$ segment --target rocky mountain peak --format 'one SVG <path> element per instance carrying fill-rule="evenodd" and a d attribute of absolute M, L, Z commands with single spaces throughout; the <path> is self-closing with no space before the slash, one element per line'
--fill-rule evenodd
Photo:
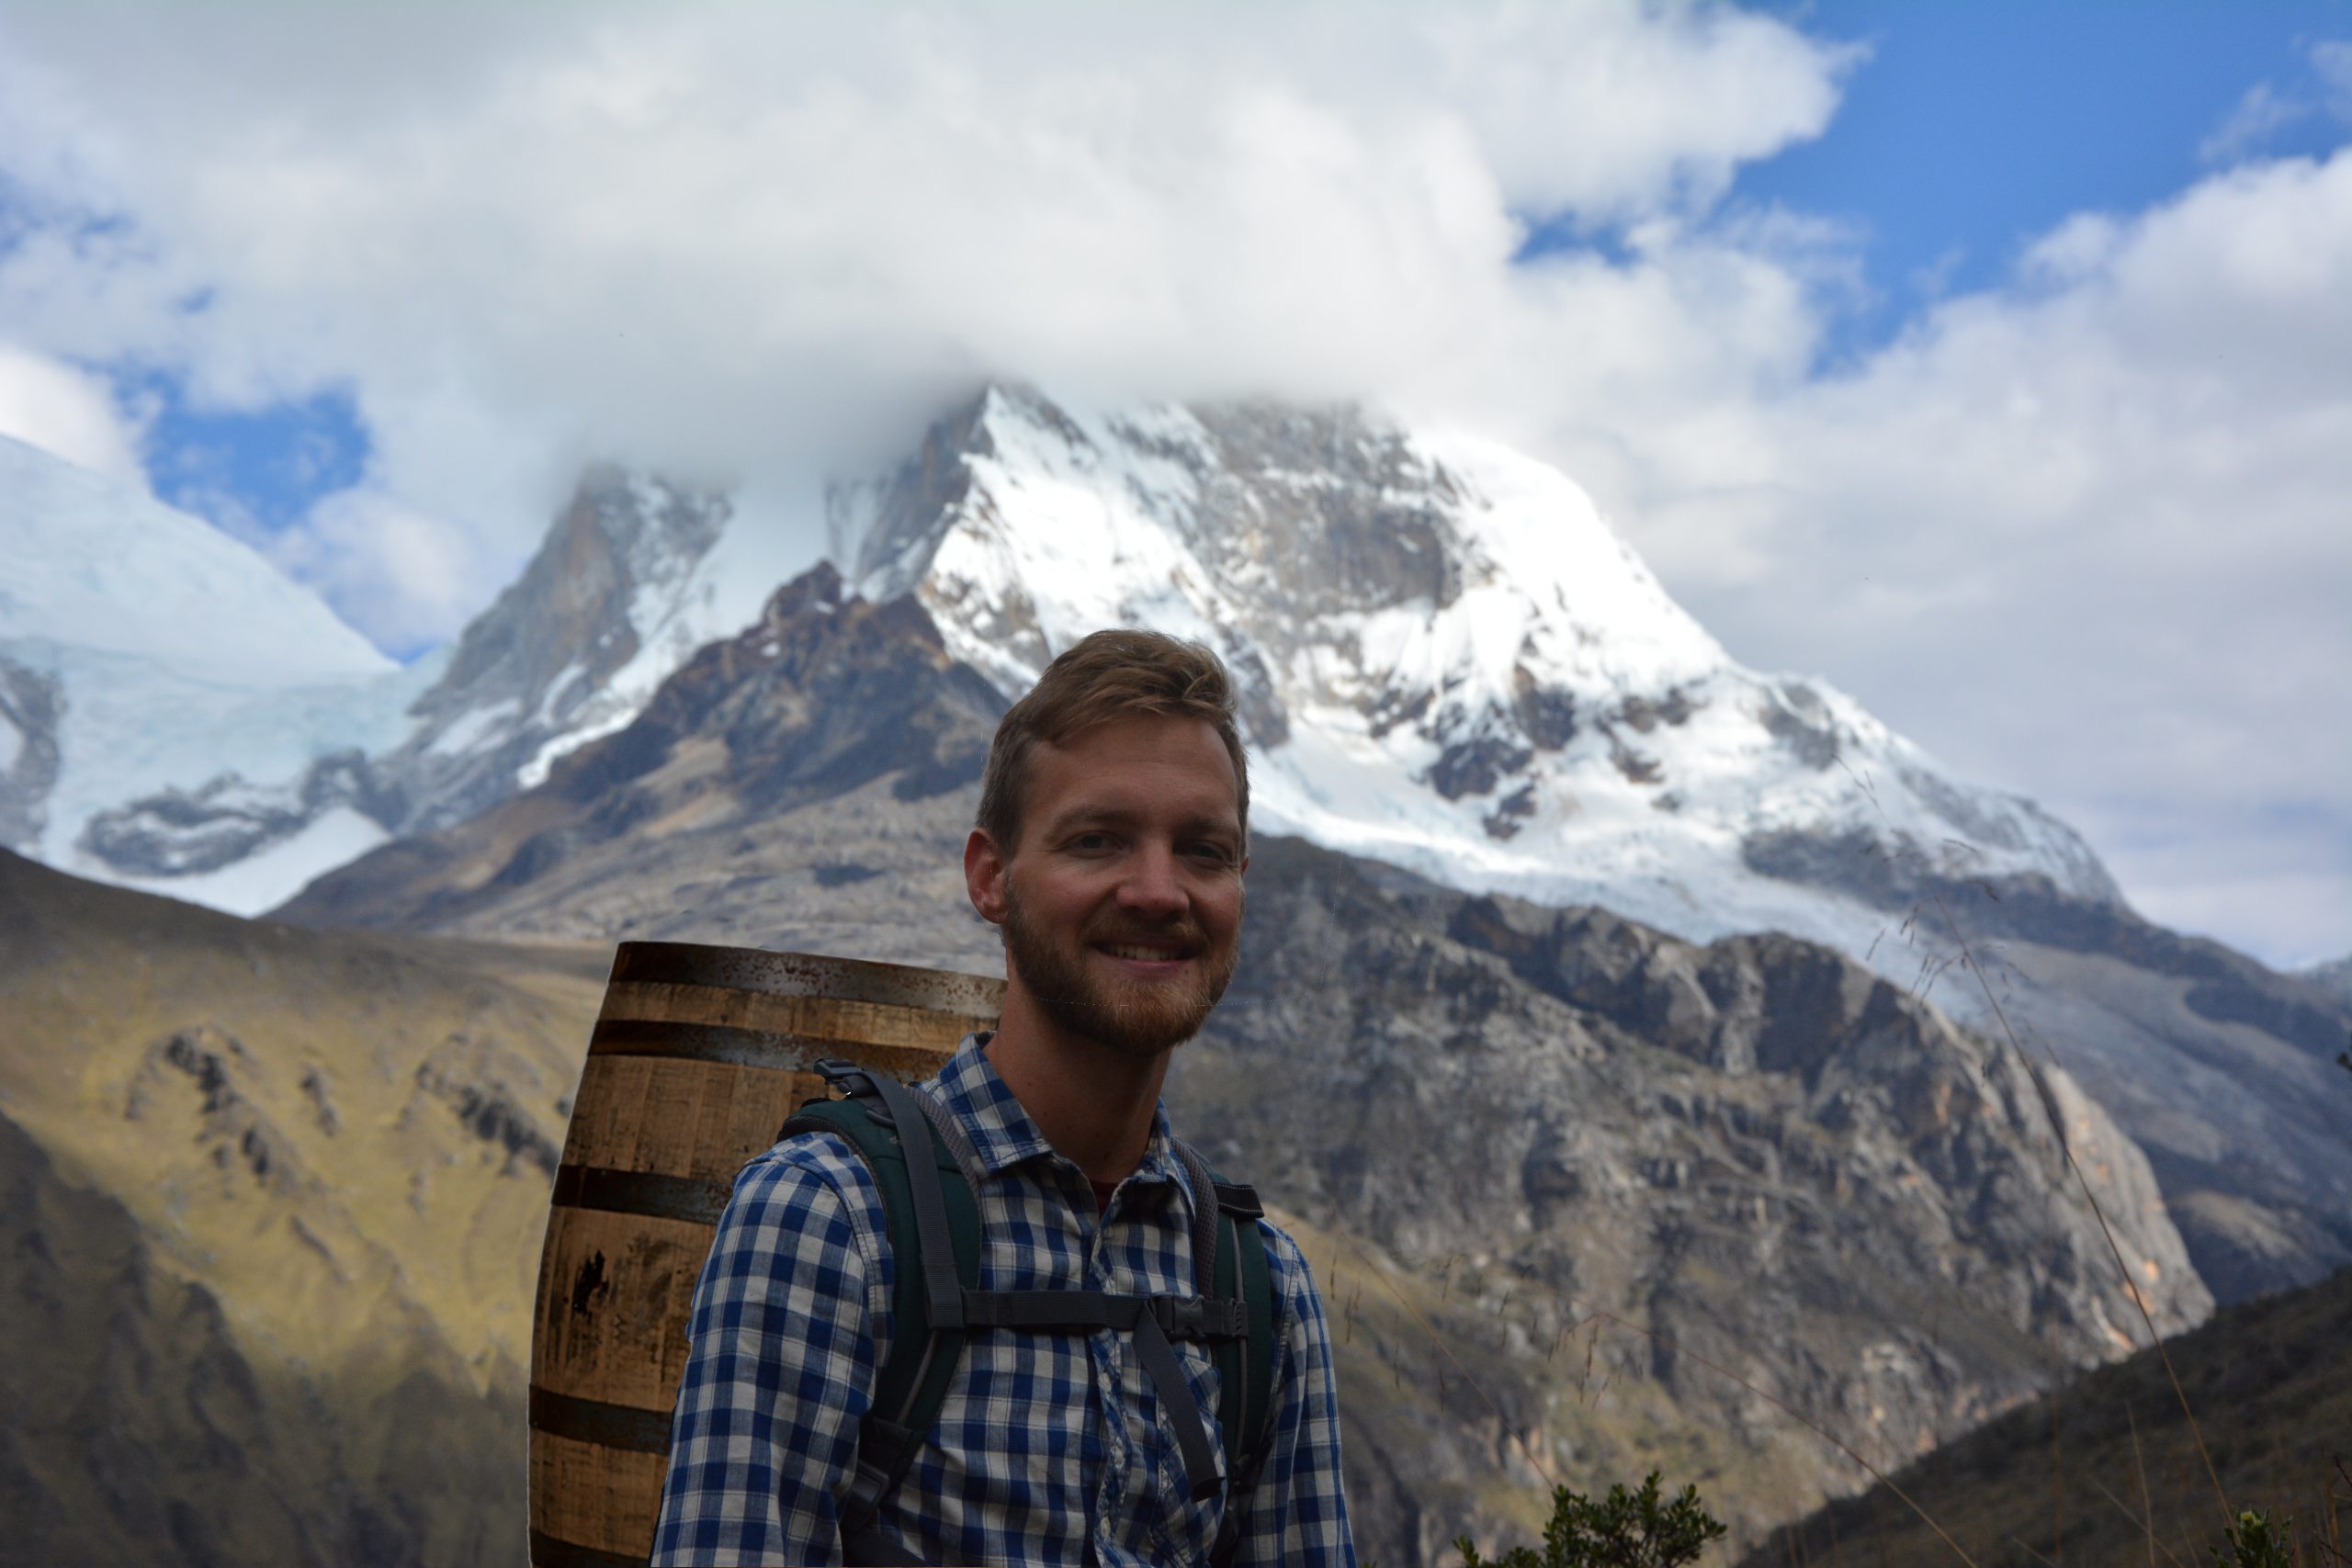
<path fill-rule="evenodd" d="M 867 596 L 913 595 L 932 612 L 948 649 L 1014 697 L 1058 650 L 1101 625 L 1146 624 L 1209 642 L 1236 671 L 1269 825 L 1475 889 L 1610 905 L 1695 939 L 1778 926 L 1861 951 L 1884 911 L 1801 856 L 1741 857 L 1737 847 L 1778 834 L 1853 838 L 1946 877 L 2041 874 L 2082 899 L 2112 900 L 2115 887 L 2082 841 L 2025 801 L 1959 782 L 1842 694 L 1818 682 L 1744 670 L 1679 607 L 1571 480 L 1543 464 L 1474 437 L 1408 430 L 1359 407 L 1303 408 L 1261 402 L 1080 412 L 1026 388 L 995 387 L 934 424 L 918 455 L 883 479 L 835 489 L 829 507 L 837 558 Z"/>
<path fill-rule="evenodd" d="M 892 873 L 910 823 L 960 838 L 953 782 L 976 773 L 992 716 L 1061 649 L 1102 625 L 1148 625 L 1209 642 L 1236 672 L 1251 743 L 1257 824 L 1479 896 L 1595 907 L 1695 942 L 1777 931 L 1817 940 L 1988 1030 L 2006 1021 L 2052 1049 L 2149 1148 L 2200 1272 L 2226 1295 L 2284 1284 L 2352 1254 L 2352 1156 L 2341 1138 L 2343 997 L 2172 937 L 2132 917 L 2086 845 L 2025 799 L 1963 782 L 1821 681 L 1746 670 L 1685 614 L 1568 478 L 1519 453 L 1359 410 L 1253 403 L 1085 410 L 999 385 L 950 410 L 903 465 L 829 497 L 836 567 L 769 595 L 806 562 L 806 542 L 718 493 L 606 467 L 589 473 L 525 573 L 444 657 L 317 687 L 249 690 L 184 678 L 125 648 L 58 648 L 0 612 L 0 829 L 57 863 L 246 910 L 270 907 L 332 866 L 355 872 L 307 904 L 325 919 L 535 923 L 610 938 L 726 913 L 761 945 L 858 917 L 855 952 L 921 959 L 906 915 L 943 890 Z M 789 919 L 732 871 L 745 843 L 799 865 L 801 831 L 823 841 Z M 69 564 L 79 533 L 37 524 Z M 481 833 L 444 842 L 421 829 L 480 822 Z M 99 492 L 74 478 L 61 506 Z M 291 641 L 268 668 L 303 667 Z"/>
<path fill-rule="evenodd" d="M 542 776 L 555 754 L 627 722 L 656 683 L 701 643 L 685 602 L 694 570 L 716 544 L 732 514 L 725 494 L 607 464 L 590 468 L 520 577 L 466 628 L 440 680 L 416 702 L 417 730 L 387 764 L 411 804 L 403 829 L 463 819 Z"/>
<path fill-rule="evenodd" d="M 2352 954 L 2343 957 L 2309 965 L 2299 972 L 2301 977 L 2352 1004 Z"/>
<path fill-rule="evenodd" d="M 282 911 L 292 919 L 331 924 L 471 921 L 521 931 L 545 916 L 562 922 L 583 896 L 611 929 L 645 934 L 686 920 L 725 926 L 739 907 L 763 925 L 743 940 L 772 946 L 782 909 L 760 859 L 765 845 L 797 838 L 796 812 L 845 796 L 865 800 L 888 838 L 969 821 L 969 808 L 952 795 L 978 783 L 1002 701 L 986 681 L 948 654 L 929 615 L 910 596 L 880 604 L 849 593 L 838 570 L 823 563 L 776 590 L 749 627 L 705 646 L 669 676 L 628 725 L 558 758 L 540 784 L 458 825 L 390 844 L 315 882 Z M 819 849 L 829 877 L 861 878 L 838 831 Z"/>

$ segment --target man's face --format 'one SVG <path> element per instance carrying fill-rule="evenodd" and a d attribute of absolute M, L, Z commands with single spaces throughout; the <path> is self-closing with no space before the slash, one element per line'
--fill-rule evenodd
<path fill-rule="evenodd" d="M 1099 725 L 1059 745 L 1037 745 L 1028 757 L 1019 847 L 993 877 L 987 875 L 988 845 L 973 891 L 976 906 L 1004 928 L 1010 977 L 1064 1032 L 1143 1056 L 1168 1050 L 1196 1033 L 1231 979 L 1238 954 L 1245 867 L 1235 769 L 1215 728 L 1204 721 L 1147 716 Z"/>

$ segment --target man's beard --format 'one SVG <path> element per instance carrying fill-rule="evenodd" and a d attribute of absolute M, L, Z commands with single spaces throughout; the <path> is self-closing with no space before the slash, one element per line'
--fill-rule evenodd
<path fill-rule="evenodd" d="M 1152 1056 L 1193 1038 L 1227 988 L 1238 961 L 1238 942 L 1214 953 L 1197 926 L 1188 922 L 1149 933 L 1131 931 L 1082 934 L 1079 951 L 1066 951 L 1026 920 L 1018 898 L 1008 885 L 1003 934 L 1010 964 L 1044 1012 L 1062 1030 L 1129 1055 Z M 1157 983 L 1099 976 L 1088 968 L 1086 954 L 1093 942 L 1129 939 L 1148 942 L 1172 938 L 1197 951 L 1183 978 Z"/>

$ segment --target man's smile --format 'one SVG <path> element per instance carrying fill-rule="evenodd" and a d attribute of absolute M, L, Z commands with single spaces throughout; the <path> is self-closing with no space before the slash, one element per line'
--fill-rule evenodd
<path fill-rule="evenodd" d="M 1192 950 L 1188 946 L 1161 942 L 1099 942 L 1093 944 L 1096 951 L 1123 961 L 1158 967 L 1171 967 L 1190 957 Z"/>

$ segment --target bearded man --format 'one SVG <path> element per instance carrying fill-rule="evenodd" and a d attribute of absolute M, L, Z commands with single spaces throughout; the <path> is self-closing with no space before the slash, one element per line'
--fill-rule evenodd
<path fill-rule="evenodd" d="M 1302 1253 L 1283 1231 L 1257 1216 L 1273 1311 L 1272 1399 L 1240 1476 L 1189 1433 L 1221 1410 L 1218 1365 L 1203 1345 L 1126 1332 L 974 1332 L 933 1422 L 893 1485 L 858 1497 L 860 1432 L 892 1345 L 897 1271 L 883 1195 L 866 1161 L 839 1135 L 807 1134 L 784 1139 L 740 1175 L 696 1292 L 655 1553 L 655 1568 L 877 1562 L 1052 1565 L 1351 1566 L 1327 1318 Z M 1173 1050 L 1198 1032 L 1228 985 L 1238 956 L 1247 863 L 1248 772 L 1227 672 L 1207 649 L 1149 632 L 1114 629 L 1091 635 L 1059 656 L 998 727 L 963 862 L 970 902 L 1004 939 L 1008 984 L 998 1030 L 968 1037 L 939 1076 L 912 1089 L 935 1102 L 922 1117 L 960 1128 L 979 1221 L 981 1291 L 1182 1300 L 1211 1294 L 1196 1266 L 1195 1219 L 1238 1190 L 1203 1191 L 1204 1167 L 1175 1140 L 1159 1097 Z"/>

